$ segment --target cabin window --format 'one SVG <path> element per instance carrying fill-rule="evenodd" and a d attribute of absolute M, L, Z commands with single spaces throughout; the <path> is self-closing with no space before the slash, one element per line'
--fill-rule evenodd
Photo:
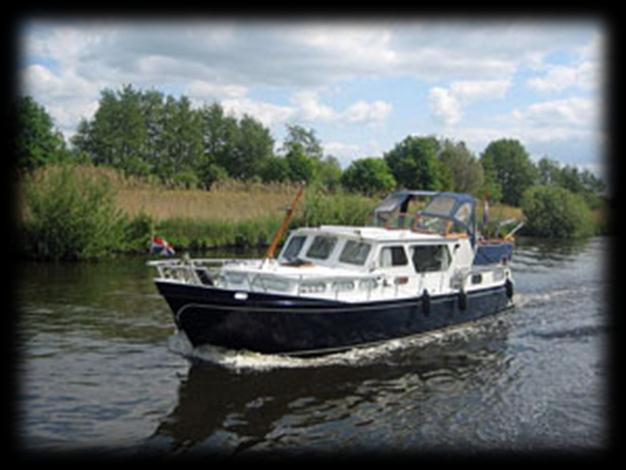
<path fill-rule="evenodd" d="M 441 215 L 449 215 L 454 206 L 456 199 L 452 197 L 444 196 L 440 196 L 433 198 L 424 210 L 424 212 Z"/>
<path fill-rule="evenodd" d="M 303 246 L 307 236 L 295 236 L 292 237 L 282 253 L 282 257 L 289 261 L 296 260 Z"/>
<path fill-rule="evenodd" d="M 323 260 L 328 258 L 336 245 L 337 239 L 336 237 L 322 236 L 316 236 L 313 241 L 307 252 L 306 256 L 312 258 L 319 259 Z"/>
<path fill-rule="evenodd" d="M 339 259 L 340 262 L 352 264 L 357 265 L 363 265 L 365 262 L 371 249 L 371 244 L 367 243 L 348 240 L 345 244 L 340 256 Z"/>
<path fill-rule="evenodd" d="M 380 264 L 381 268 L 386 268 L 400 266 L 404 266 L 408 264 L 408 259 L 405 252 L 404 247 L 400 246 L 390 246 L 388 247 L 382 247 L 380 254 Z"/>
<path fill-rule="evenodd" d="M 416 272 L 420 273 L 438 271 L 445 271 L 449 267 L 451 259 L 450 256 L 449 251 L 446 245 L 417 245 L 411 247 L 411 257 Z"/>
<path fill-rule="evenodd" d="M 461 205 L 461 206 L 457 211 L 455 217 L 463 222 L 464 224 L 469 225 L 470 221 L 471 213 L 471 204 L 469 203 L 465 203 Z"/>

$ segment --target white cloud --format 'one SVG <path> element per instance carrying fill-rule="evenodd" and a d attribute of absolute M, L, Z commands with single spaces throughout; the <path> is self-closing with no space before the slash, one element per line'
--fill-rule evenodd
<path fill-rule="evenodd" d="M 324 143 L 324 150 L 326 154 L 332 155 L 336 157 L 341 161 L 350 160 L 358 157 L 362 154 L 360 146 L 355 144 L 349 144 L 342 142 L 335 141 L 332 141 Z"/>
<path fill-rule="evenodd" d="M 291 101 L 294 106 L 299 119 L 310 122 L 327 123 L 335 122 L 340 123 L 375 125 L 383 123 L 388 117 L 392 110 L 392 105 L 382 100 L 376 100 L 372 102 L 368 102 L 364 100 L 360 100 L 352 104 L 342 111 L 335 110 L 330 106 L 321 102 L 317 92 L 308 90 L 296 93 L 292 96 Z"/>
<path fill-rule="evenodd" d="M 298 114 L 300 118 L 306 121 L 317 122 L 327 122 L 336 120 L 338 118 L 338 114 L 329 106 L 321 103 L 318 98 L 317 93 L 313 91 L 303 91 L 297 93 L 292 96 L 291 101 L 295 106 L 298 111 Z"/>
<path fill-rule="evenodd" d="M 44 65 L 34 64 L 25 68 L 22 72 L 22 91 L 35 97 L 37 101 L 45 107 L 54 120 L 56 126 L 67 136 L 74 133 L 81 117 L 89 117 L 96 111 L 100 88 L 98 84 L 84 79 L 70 72 L 58 76 Z"/>
<path fill-rule="evenodd" d="M 429 102 L 432 114 L 438 119 L 442 121 L 447 126 L 452 126 L 460 121 L 462 114 L 461 105 L 457 97 L 456 98 L 450 90 L 440 87 L 433 87 L 429 93 Z"/>
<path fill-rule="evenodd" d="M 451 126 L 456 124 L 461 120 L 463 113 L 463 107 L 479 100 L 492 99 L 503 99 L 511 85 L 511 80 L 464 80 L 452 82 L 448 88 L 438 87 L 433 87 L 429 93 L 429 101 L 432 113 L 434 117 L 441 121 L 447 126 Z"/>
<path fill-rule="evenodd" d="M 256 86 L 260 85 L 306 87 L 328 86 L 336 82 L 365 76 L 384 77 L 407 75 L 429 80 L 498 80 L 512 75 L 521 63 L 536 61 L 550 50 L 571 43 L 572 34 L 566 27 L 500 23 L 475 24 L 459 22 L 427 23 L 415 19 L 404 22 L 347 22 L 326 24 L 321 22 L 237 22 L 233 21 L 132 23 L 128 22 L 67 22 L 33 22 L 25 36 L 25 53 L 34 56 L 51 58 L 64 67 L 71 67 L 80 76 L 104 79 L 117 83 L 181 85 L 192 79 L 225 85 Z"/>
<path fill-rule="evenodd" d="M 534 103 L 521 110 L 515 109 L 512 113 L 513 118 L 520 123 L 524 123 L 529 126 L 534 127 L 539 127 L 558 128 L 563 127 L 593 129 L 600 127 L 598 105 L 594 100 L 587 98 L 573 97 L 565 99 Z"/>
<path fill-rule="evenodd" d="M 604 42 L 599 34 L 594 34 L 587 44 L 575 50 L 576 59 L 570 64 L 542 64 L 538 69 L 544 73 L 528 79 L 526 83 L 528 87 L 536 91 L 545 93 L 558 92 L 574 87 L 585 91 L 596 90 L 602 87 L 604 83 L 603 71 L 601 67 L 604 49 Z"/>
<path fill-rule="evenodd" d="M 272 128 L 280 127 L 295 115 L 295 110 L 290 107 L 277 105 L 272 103 L 262 101 L 254 100 L 244 97 L 244 98 L 225 99 L 221 103 L 225 111 L 239 117 L 248 114 L 259 120 L 266 126 Z"/>
<path fill-rule="evenodd" d="M 461 101 L 467 104 L 476 100 L 491 99 L 502 99 L 511 86 L 511 80 L 468 80 L 451 82 L 450 91 Z"/>
<path fill-rule="evenodd" d="M 347 122 L 354 123 L 379 124 L 385 121 L 392 111 L 392 105 L 380 99 L 370 103 L 361 100 L 348 107 L 342 114 L 342 116 Z"/>
<path fill-rule="evenodd" d="M 574 66 L 552 65 L 546 67 L 546 72 L 541 76 L 532 78 L 527 81 L 527 84 L 530 88 L 540 92 L 559 92 L 572 87 L 577 87 L 584 90 L 588 90 L 596 88 L 599 83 L 599 69 L 598 64 L 588 61 L 582 63 Z"/>
<path fill-rule="evenodd" d="M 186 89 L 185 93 L 190 99 L 203 102 L 226 99 L 242 99 L 248 92 L 248 88 L 243 86 L 235 85 L 223 85 L 201 80 L 194 80 L 189 83 Z"/>
<path fill-rule="evenodd" d="M 584 146 L 595 149 L 601 153 L 601 143 L 605 140 L 606 135 L 598 118 L 599 113 L 596 101 L 586 98 L 573 97 L 567 99 L 538 102 L 512 111 L 507 115 L 498 117 L 493 120 L 495 126 L 489 127 L 480 127 L 458 126 L 447 130 L 456 139 L 463 140 L 474 148 L 484 148 L 489 142 L 502 138 L 512 138 L 520 140 L 524 145 L 563 145 L 573 148 Z M 567 157 L 576 159 L 577 151 Z"/>

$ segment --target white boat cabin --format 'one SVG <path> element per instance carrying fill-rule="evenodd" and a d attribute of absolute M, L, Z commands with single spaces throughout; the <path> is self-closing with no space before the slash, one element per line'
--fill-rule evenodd
<path fill-rule="evenodd" d="M 417 296 L 427 290 L 430 295 L 434 295 L 458 292 L 462 288 L 467 291 L 499 284 L 504 281 L 508 269 L 504 266 L 472 267 L 474 252 L 467 236 L 441 236 L 437 234 L 418 233 L 407 229 L 393 230 L 375 227 L 322 226 L 318 228 L 302 228 L 291 232 L 277 259 L 225 264 L 215 282 L 217 287 L 235 290 L 263 292 L 331 299 L 351 302 L 388 299 Z"/>

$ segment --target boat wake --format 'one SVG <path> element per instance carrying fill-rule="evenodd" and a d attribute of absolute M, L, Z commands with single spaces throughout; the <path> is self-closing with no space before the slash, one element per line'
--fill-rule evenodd
<path fill-rule="evenodd" d="M 395 353 L 432 346 L 444 346 L 449 343 L 461 340 L 468 340 L 501 325 L 504 320 L 500 317 L 492 317 L 466 324 L 453 326 L 443 329 L 409 337 L 393 339 L 367 346 L 356 347 L 345 351 L 314 357 L 298 357 L 274 354 L 266 354 L 243 350 L 233 350 L 211 345 L 193 347 L 185 333 L 179 330 L 168 338 L 168 348 L 173 352 L 181 355 L 191 360 L 209 363 L 237 372 L 261 372 L 279 369 L 292 369 L 342 366 L 359 367 L 367 366 L 387 360 Z"/>
<path fill-rule="evenodd" d="M 572 302 L 579 298 L 587 296 L 598 291 L 599 287 L 595 286 L 581 285 L 577 286 L 535 293 L 531 292 L 516 292 L 513 299 L 514 303 L 517 308 L 528 308 L 541 307 L 548 304 L 551 304 L 556 301 L 567 302 Z"/>

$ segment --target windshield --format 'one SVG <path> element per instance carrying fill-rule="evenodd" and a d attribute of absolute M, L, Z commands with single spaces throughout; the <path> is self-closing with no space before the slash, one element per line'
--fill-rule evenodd
<path fill-rule="evenodd" d="M 464 223 L 464 224 L 469 225 L 470 221 L 471 211 L 471 204 L 469 203 L 465 203 L 461 205 L 461 206 L 457 211 L 455 215 L 455 217 Z"/>
<path fill-rule="evenodd" d="M 313 241 L 306 254 L 307 257 L 323 260 L 328 258 L 332 251 L 337 241 L 337 237 L 323 236 L 316 236 Z"/>
<path fill-rule="evenodd" d="M 296 260 L 303 246 L 307 236 L 293 236 L 283 251 L 281 256 L 288 261 Z"/>
<path fill-rule="evenodd" d="M 432 199 L 423 212 L 440 215 L 449 216 L 453 208 L 456 201 L 454 198 L 450 197 L 443 196 L 439 196 Z"/>
<path fill-rule="evenodd" d="M 360 242 L 348 240 L 345 244 L 340 256 L 339 259 L 340 262 L 358 265 L 363 265 L 365 262 L 372 246 L 368 243 Z"/>

